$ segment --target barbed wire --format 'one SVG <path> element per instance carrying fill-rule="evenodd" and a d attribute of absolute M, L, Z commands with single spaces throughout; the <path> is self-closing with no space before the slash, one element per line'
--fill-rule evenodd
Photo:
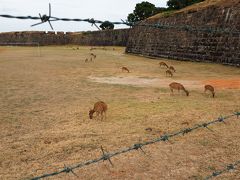
<path fill-rule="evenodd" d="M 218 176 L 224 173 L 228 172 L 232 170 L 235 170 L 240 164 L 240 160 L 238 161 L 237 161 L 233 164 L 228 164 L 224 169 L 213 172 L 209 177 L 208 175 L 205 179 L 204 177 L 204 180 L 208 180 Z"/>
<path fill-rule="evenodd" d="M 188 25 L 175 25 L 177 24 L 172 25 L 161 23 L 146 23 L 146 21 L 133 22 L 125 21 L 121 19 L 120 23 L 106 20 L 111 23 L 115 25 L 125 25 L 131 27 L 135 27 L 140 26 L 145 27 L 149 27 L 161 29 L 172 29 L 185 31 L 196 32 L 215 33 L 219 33 L 230 34 L 239 35 L 240 31 L 228 28 L 223 28 L 207 26 L 201 27 L 196 27 Z M 96 26 L 96 24 L 101 24 L 107 21 L 98 20 L 97 20 L 93 18 L 82 19 L 76 18 L 62 18 L 51 16 L 46 16 L 45 14 L 45 18 L 48 18 L 50 22 L 51 21 L 66 21 L 71 22 L 69 21 L 76 22 L 86 22 Z M 7 18 L 11 18 L 25 20 L 29 19 L 34 20 L 42 20 L 42 18 L 41 17 L 29 16 L 16 16 L 12 15 L 0 14 L 0 17 Z"/>
<path fill-rule="evenodd" d="M 130 146 L 131 147 L 124 148 L 114 152 L 110 152 L 110 153 L 105 151 L 101 145 L 102 156 L 98 158 L 79 163 L 71 166 L 66 166 L 61 170 L 52 173 L 44 174 L 40 176 L 32 178 L 31 180 L 37 180 L 48 177 L 57 175 L 63 173 L 70 173 L 70 172 L 76 175 L 73 171 L 74 169 L 81 168 L 87 166 L 91 164 L 97 163 L 101 161 L 105 161 L 108 160 L 113 167 L 113 164 L 111 160 L 112 157 L 129 152 L 135 150 L 140 150 L 144 152 L 142 148 L 142 147 L 162 141 L 164 142 L 176 136 L 183 135 L 187 134 L 195 130 L 202 128 L 206 128 L 209 130 L 208 126 L 211 125 L 218 123 L 225 123 L 225 120 L 229 119 L 229 118 L 237 116 L 237 119 L 240 115 L 240 112 L 236 112 L 232 114 L 225 117 L 221 116 L 217 119 L 207 122 L 201 124 L 197 124 L 191 128 L 186 128 L 178 131 L 174 133 L 166 134 L 152 140 L 146 141 L 141 143 L 137 143 Z"/>
<path fill-rule="evenodd" d="M 105 22 L 106 21 L 96 20 L 93 18 L 82 19 L 76 18 L 62 18 L 50 16 L 46 16 L 49 17 L 51 21 L 65 21 L 82 22 L 87 22 L 91 24 L 99 23 L 98 24 Z M 27 16 L 16 16 L 12 15 L 0 14 L 0 17 L 7 18 L 11 18 L 25 20 L 41 20 L 41 17 Z M 133 23 L 132 23 L 125 21 L 122 20 L 121 22 L 115 22 L 107 21 L 113 24 L 118 25 L 124 24 L 129 26 L 133 26 L 135 24 Z"/>

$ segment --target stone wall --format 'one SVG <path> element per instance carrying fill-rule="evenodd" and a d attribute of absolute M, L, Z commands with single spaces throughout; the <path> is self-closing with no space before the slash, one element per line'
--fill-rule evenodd
<path fill-rule="evenodd" d="M 29 43 L 39 43 L 39 45 L 64 45 L 68 44 L 77 45 L 90 45 L 95 46 L 99 45 L 106 46 L 126 46 L 128 35 L 129 29 L 119 29 L 115 30 L 97 31 L 82 32 L 68 33 L 60 32 L 54 33 L 56 32 L 44 32 L 34 31 L 18 32 L 0 33 L 0 45 L 4 45 L 7 43 L 25 43 L 26 46 L 28 42 Z"/>
<path fill-rule="evenodd" d="M 114 30 L 96 31 L 90 32 L 72 33 L 69 37 L 69 42 L 73 44 L 86 45 L 91 45 L 98 46 L 96 45 L 109 46 L 126 46 L 128 38 L 129 30 L 130 29 L 121 29 L 119 30 Z"/>
<path fill-rule="evenodd" d="M 62 32 L 58 32 L 57 35 L 55 32 L 51 32 L 45 33 L 47 32 L 31 31 L 29 31 L 24 32 L 14 32 L 4 33 L 0 33 L 0 46 L 1 44 L 3 45 L 7 43 L 34 43 L 39 43 L 39 45 L 62 45 L 67 44 L 69 43 L 69 39 L 67 35 Z"/>
<path fill-rule="evenodd" d="M 240 66 L 240 33 L 233 33 L 205 31 L 201 31 L 202 28 L 213 27 L 219 30 L 226 29 L 233 32 L 240 31 L 240 1 L 232 0 L 228 0 L 228 3 L 221 5 L 218 4 L 206 7 L 200 10 L 199 9 L 184 11 L 178 13 L 174 15 L 166 16 L 158 18 L 151 18 L 144 22 L 146 24 L 153 24 L 160 23 L 167 27 L 180 27 L 188 25 L 192 28 L 192 30 L 169 28 L 163 29 L 152 27 L 137 26 L 132 29 L 129 34 L 129 38 L 126 50 L 126 52 L 150 56 L 160 57 L 181 60 L 187 60 L 213 62 L 238 66 Z M 194 28 L 198 31 L 193 31 Z"/>

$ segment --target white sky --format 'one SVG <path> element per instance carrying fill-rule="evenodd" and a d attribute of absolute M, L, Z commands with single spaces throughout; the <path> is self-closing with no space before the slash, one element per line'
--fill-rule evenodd
<path fill-rule="evenodd" d="M 62 0 L 5 0 L 0 0 L 0 14 L 6 14 L 20 16 L 25 16 L 29 15 L 34 16 L 38 16 L 38 13 L 44 14 L 48 14 L 48 3 L 51 3 L 52 7 L 52 16 L 58 17 L 71 18 L 78 18 L 82 19 L 89 18 L 93 18 L 98 20 L 121 21 L 121 19 L 127 19 L 127 15 L 133 11 L 135 7 L 136 3 L 142 2 L 144 0 L 72 0 L 70 1 Z M 17 31 L 52 31 L 48 23 L 33 27 L 29 27 L 33 24 L 39 22 L 36 20 L 30 20 L 8 19 L 0 17 L 0 32 Z M 76 31 L 97 30 L 96 27 L 92 26 L 88 23 L 84 22 L 67 22 L 60 21 L 56 22 L 52 22 L 55 31 Z M 166 7 L 167 0 L 145 0 L 153 4 L 157 7 Z M 122 28 L 127 26 L 117 26 L 116 24 L 115 28 Z"/>

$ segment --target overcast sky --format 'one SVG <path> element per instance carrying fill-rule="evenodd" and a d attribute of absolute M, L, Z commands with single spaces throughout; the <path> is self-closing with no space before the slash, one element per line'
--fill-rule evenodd
<path fill-rule="evenodd" d="M 126 19 L 128 14 L 134 10 L 136 3 L 142 2 L 142 0 L 68 0 L 70 1 L 62 0 L 43 0 L 39 1 L 33 0 L 0 0 L 0 14 L 5 14 L 25 16 L 29 15 L 34 16 L 38 16 L 38 13 L 44 14 L 48 14 L 48 3 L 51 3 L 52 7 L 52 16 L 58 17 L 73 18 L 93 18 L 98 20 L 121 21 L 121 19 Z M 51 31 L 48 23 L 33 27 L 29 27 L 33 24 L 39 22 L 35 20 L 30 20 L 8 19 L 0 17 L 0 32 L 17 31 L 32 31 L 36 30 L 47 31 Z M 64 22 L 52 22 L 55 31 L 76 31 L 97 30 L 96 27 L 92 26 L 88 23 L 84 22 Z M 166 7 L 166 0 L 149 0 L 147 1 L 156 5 L 154 6 L 161 7 Z M 114 26 L 117 28 L 126 27 L 124 26 Z"/>

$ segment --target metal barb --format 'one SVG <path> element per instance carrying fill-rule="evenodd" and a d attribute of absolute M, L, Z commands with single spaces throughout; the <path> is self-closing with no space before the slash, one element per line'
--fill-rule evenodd
<path fill-rule="evenodd" d="M 108 160 L 111 165 L 114 166 L 112 162 L 111 161 L 109 154 L 104 152 L 104 150 L 102 146 L 101 145 L 102 157 L 103 161 Z"/>
<path fill-rule="evenodd" d="M 234 165 L 233 164 L 229 164 L 227 167 L 227 170 L 231 170 L 234 169 Z"/>
<path fill-rule="evenodd" d="M 221 116 L 218 118 L 218 121 L 223 123 L 226 124 L 225 120 L 224 122 L 225 118 Z"/>
<path fill-rule="evenodd" d="M 182 134 L 184 135 L 192 131 L 192 129 L 191 128 L 187 128 L 183 130 Z"/>
<path fill-rule="evenodd" d="M 236 112 L 235 114 L 237 117 L 238 119 L 240 115 L 240 112 Z"/>
<path fill-rule="evenodd" d="M 40 12 L 39 15 L 41 22 L 39 23 L 37 23 L 30 26 L 35 26 L 48 22 L 52 30 L 54 30 L 52 24 L 51 26 L 51 21 L 56 21 L 56 18 L 53 18 L 52 20 L 51 13 L 51 5 L 49 2 L 49 15 L 45 15 L 41 16 Z"/>
<path fill-rule="evenodd" d="M 64 164 L 64 170 L 66 173 L 70 173 L 70 172 L 77 177 L 80 177 L 75 173 L 74 172 L 72 169 L 73 168 L 68 167 Z"/>
<path fill-rule="evenodd" d="M 139 149 L 145 154 L 146 154 L 144 150 L 142 148 L 143 145 L 140 143 L 139 144 L 135 144 L 133 145 L 135 150 L 139 150 Z"/>
<path fill-rule="evenodd" d="M 164 135 L 160 137 L 162 138 L 161 139 L 164 141 L 168 141 L 169 137 L 168 135 Z"/>

